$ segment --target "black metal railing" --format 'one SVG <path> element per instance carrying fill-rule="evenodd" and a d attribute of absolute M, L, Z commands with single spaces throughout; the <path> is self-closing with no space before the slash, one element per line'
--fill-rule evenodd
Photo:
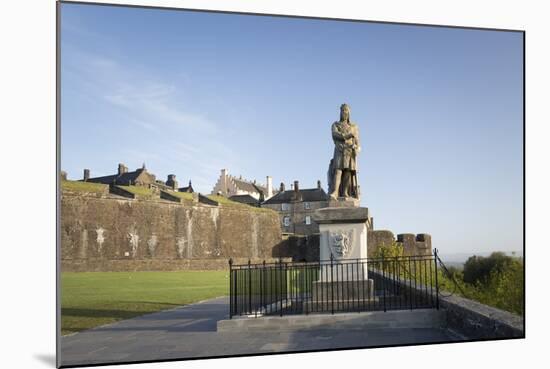
<path fill-rule="evenodd" d="M 334 259 L 312 262 L 282 262 L 254 264 L 249 263 L 237 265 L 230 260 L 230 317 L 241 315 L 253 316 L 322 313 L 353 312 L 406 309 L 439 308 L 437 273 L 437 254 L 435 250 L 433 255 L 390 257 L 386 258 L 352 259 Z"/>

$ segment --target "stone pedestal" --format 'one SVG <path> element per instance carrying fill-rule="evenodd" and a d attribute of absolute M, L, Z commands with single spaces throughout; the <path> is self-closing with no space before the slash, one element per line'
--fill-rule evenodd
<path fill-rule="evenodd" d="M 328 202 L 328 207 L 330 208 L 334 207 L 336 208 L 347 207 L 351 207 L 355 208 L 359 207 L 360 204 L 360 200 L 356 198 L 348 197 L 350 198 L 340 197 L 337 199 L 331 197 Z"/>
<path fill-rule="evenodd" d="M 332 254 L 336 262 L 352 259 L 360 259 L 367 258 L 367 232 L 370 227 L 370 219 L 368 208 L 360 207 L 329 207 L 316 210 L 313 216 L 314 221 L 319 225 L 320 235 L 320 260 L 330 260 Z"/>
<path fill-rule="evenodd" d="M 359 207 L 351 207 L 340 204 L 344 206 L 324 208 L 316 210 L 313 216 L 320 229 L 320 252 L 321 268 L 318 281 L 314 282 L 312 300 L 317 301 L 321 295 L 322 301 L 365 301 L 373 298 L 373 281 L 368 279 L 368 271 L 366 262 L 367 254 L 367 233 L 370 226 L 370 216 L 367 208 Z"/>

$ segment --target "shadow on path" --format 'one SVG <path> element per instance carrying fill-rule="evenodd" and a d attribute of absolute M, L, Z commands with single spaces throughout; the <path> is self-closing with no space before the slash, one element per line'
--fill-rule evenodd
<path fill-rule="evenodd" d="M 216 327 L 219 320 L 228 319 L 229 300 L 227 296 L 160 312 L 149 314 L 80 332 L 69 336 L 62 337 L 62 365 L 80 365 L 104 363 L 129 362 L 146 360 L 178 359 L 263 353 L 272 352 L 294 352 L 312 350 L 326 350 L 342 348 L 351 348 L 457 341 L 447 331 L 439 329 L 403 329 L 399 328 L 387 329 L 383 328 L 371 329 L 308 329 L 289 331 L 250 332 L 245 331 L 217 332 Z"/>

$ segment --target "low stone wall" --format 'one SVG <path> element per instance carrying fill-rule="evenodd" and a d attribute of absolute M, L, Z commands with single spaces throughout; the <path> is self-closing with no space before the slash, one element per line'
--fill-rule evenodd
<path fill-rule="evenodd" d="M 443 298 L 440 293 L 439 302 L 440 309 L 445 309 L 447 313 L 447 328 L 452 330 L 469 339 L 488 339 L 511 338 L 520 338 L 524 337 L 524 319 L 520 316 L 468 299 L 454 295 Z M 396 284 L 412 295 L 414 300 L 415 296 L 431 299 L 436 297 L 436 292 L 430 292 L 430 289 L 422 286 L 415 287 L 409 280 L 401 279 L 397 280 L 379 273 L 375 273 L 375 279 L 385 280 L 390 284 Z"/>
<path fill-rule="evenodd" d="M 228 269 L 228 258 L 247 260 L 271 260 L 275 249 L 281 244 L 282 240 L 278 214 L 272 210 L 240 207 L 211 206 L 199 203 L 191 205 L 161 200 L 145 200 L 87 196 L 64 193 L 61 197 L 61 271 L 107 271 L 152 270 L 209 269 Z"/>
<path fill-rule="evenodd" d="M 525 337 L 524 330 L 524 318 L 511 313 L 485 305 L 475 301 L 453 295 L 449 297 L 440 297 L 440 307 L 447 311 L 447 327 L 471 339 L 515 338 L 521 338 Z"/>

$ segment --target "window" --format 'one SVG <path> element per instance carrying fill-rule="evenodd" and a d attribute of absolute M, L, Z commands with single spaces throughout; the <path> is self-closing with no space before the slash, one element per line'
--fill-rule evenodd
<path fill-rule="evenodd" d="M 288 211 L 290 207 L 288 203 L 282 203 L 281 206 L 281 210 L 284 211 Z"/>
<path fill-rule="evenodd" d="M 286 216 L 283 219 L 283 223 L 285 227 L 291 226 L 290 225 L 290 217 Z"/>
<path fill-rule="evenodd" d="M 311 209 L 310 203 L 308 202 L 304 202 L 304 209 L 308 210 Z"/>
<path fill-rule="evenodd" d="M 306 216 L 305 219 L 305 223 L 306 225 L 310 225 L 311 223 L 311 216 Z"/>

